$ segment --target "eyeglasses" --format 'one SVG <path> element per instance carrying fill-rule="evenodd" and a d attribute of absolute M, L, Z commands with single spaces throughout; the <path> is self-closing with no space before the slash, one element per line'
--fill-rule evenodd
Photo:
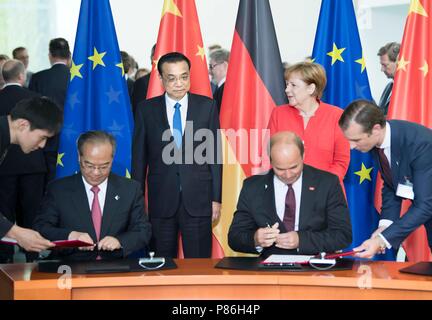
<path fill-rule="evenodd" d="M 184 82 L 183 83 L 188 81 L 190 76 L 189 74 L 184 74 L 178 77 L 173 76 L 163 77 L 169 84 L 173 84 L 178 81 Z"/>
<path fill-rule="evenodd" d="M 213 64 L 209 64 L 209 70 L 211 71 L 212 70 L 218 65 L 223 64 L 221 63 L 214 63 L 216 64 L 211 65 Z"/>
<path fill-rule="evenodd" d="M 105 172 L 109 170 L 111 166 L 111 162 L 100 166 L 97 166 L 91 163 L 83 161 L 80 162 L 82 167 L 85 171 L 90 171 L 88 172 L 99 170 L 97 171 L 104 172 Z"/>

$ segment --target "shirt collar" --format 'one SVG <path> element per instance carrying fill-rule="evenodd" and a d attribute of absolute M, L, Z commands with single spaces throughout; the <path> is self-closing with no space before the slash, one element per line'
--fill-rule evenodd
<path fill-rule="evenodd" d="M 165 93 L 165 96 L 166 106 L 169 107 L 173 108 L 176 103 L 178 103 L 182 106 L 187 106 L 188 102 L 188 94 L 186 94 L 183 98 L 178 101 L 175 100 L 169 97 L 167 93 Z"/>
<path fill-rule="evenodd" d="M 83 175 L 82 174 L 82 179 L 84 183 L 86 190 L 91 190 L 91 189 L 93 186 L 88 183 L 85 179 Z M 99 188 L 102 189 L 106 189 L 107 187 L 108 178 L 106 178 L 103 182 L 98 185 Z"/>
<path fill-rule="evenodd" d="M 286 184 L 281 180 L 279 178 L 275 173 L 274 175 L 275 179 L 274 180 L 277 185 L 282 186 L 287 186 L 287 184 Z M 293 183 L 292 187 L 296 186 L 302 181 L 303 171 L 302 172 L 299 178 L 300 179 L 298 179 Z"/>
<path fill-rule="evenodd" d="M 3 89 L 9 86 L 17 86 L 21 87 L 23 86 L 19 83 L 6 83 L 5 85 L 4 83 Z"/>
<path fill-rule="evenodd" d="M 390 148 L 391 144 L 391 131 L 390 124 L 387 122 L 386 121 L 385 134 L 383 142 L 379 148 L 383 149 Z"/>
<path fill-rule="evenodd" d="M 220 81 L 219 82 L 217 85 L 218 88 L 222 86 L 225 82 L 226 81 L 226 77 L 225 77 Z"/>

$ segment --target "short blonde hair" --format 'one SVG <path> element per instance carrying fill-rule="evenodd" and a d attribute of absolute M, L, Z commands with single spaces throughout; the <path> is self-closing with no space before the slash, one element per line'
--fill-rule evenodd
<path fill-rule="evenodd" d="M 290 76 L 294 73 L 298 73 L 304 82 L 309 85 L 313 83 L 316 87 L 315 91 L 314 91 L 313 95 L 319 99 L 321 99 L 324 90 L 327 82 L 326 75 L 324 68 L 320 64 L 309 62 L 299 62 L 287 68 L 284 74 L 285 80 L 289 80 Z"/>

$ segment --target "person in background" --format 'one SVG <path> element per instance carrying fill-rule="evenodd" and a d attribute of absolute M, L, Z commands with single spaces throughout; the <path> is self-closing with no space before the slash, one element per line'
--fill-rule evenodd
<path fill-rule="evenodd" d="M 400 49 L 400 44 L 396 42 L 391 42 L 380 48 L 377 54 L 379 56 L 381 67 L 381 71 L 385 74 L 387 78 L 391 80 L 386 86 L 382 94 L 378 105 L 382 110 L 385 116 L 387 115 L 391 97 L 393 85 L 393 81 L 397 68 L 397 61 Z"/>
<path fill-rule="evenodd" d="M 25 82 L 23 86 L 28 89 L 31 78 L 33 74 L 34 73 L 28 70 L 29 62 L 29 55 L 27 49 L 23 47 L 17 47 L 12 51 L 12 55 L 13 59 L 15 59 L 21 61 L 24 65 L 26 73 L 26 78 Z"/>

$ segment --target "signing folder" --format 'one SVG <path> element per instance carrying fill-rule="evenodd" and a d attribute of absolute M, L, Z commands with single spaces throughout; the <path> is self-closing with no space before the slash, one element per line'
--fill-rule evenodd
<path fill-rule="evenodd" d="M 59 240 L 57 241 L 53 241 L 51 242 L 55 244 L 55 247 L 49 249 L 56 249 L 73 248 L 86 247 L 90 246 L 94 246 L 93 244 L 89 244 L 89 243 L 78 240 Z M 9 238 L 5 237 L 0 240 L 1 243 L 12 245 L 18 245 L 18 244 L 16 240 Z"/>

